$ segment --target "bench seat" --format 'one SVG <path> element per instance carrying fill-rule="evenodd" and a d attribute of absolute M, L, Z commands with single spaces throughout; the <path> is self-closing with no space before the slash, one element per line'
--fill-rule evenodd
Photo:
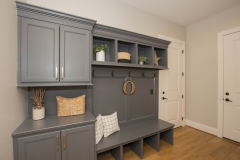
<path fill-rule="evenodd" d="M 105 138 L 103 137 L 101 141 L 96 145 L 96 152 L 99 153 L 116 148 L 120 146 L 134 142 L 139 140 L 143 141 L 143 139 L 155 135 L 158 137 L 158 143 L 160 139 L 160 138 L 169 143 L 173 145 L 173 129 L 174 125 L 172 124 L 159 119 L 152 119 L 154 120 L 150 120 L 142 122 L 127 126 L 120 127 L 120 131 L 117 132 Z M 159 142 L 157 145 L 159 146 Z"/>

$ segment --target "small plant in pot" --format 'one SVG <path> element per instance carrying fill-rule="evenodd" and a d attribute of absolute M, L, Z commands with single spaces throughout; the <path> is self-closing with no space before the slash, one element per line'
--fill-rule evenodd
<path fill-rule="evenodd" d="M 33 99 L 34 103 L 33 102 L 34 107 L 32 109 L 32 116 L 33 120 L 39 120 L 44 118 L 45 116 L 45 107 L 43 106 L 44 102 L 43 103 L 44 96 L 46 89 L 47 88 L 40 87 L 35 88 L 37 89 L 32 88 L 33 97 L 30 97 Z"/>
<path fill-rule="evenodd" d="M 107 50 L 107 45 L 106 44 L 102 45 L 94 44 L 93 47 L 93 52 L 96 53 L 96 61 L 105 61 L 105 53 Z"/>
<path fill-rule="evenodd" d="M 138 61 L 140 65 L 147 64 L 148 60 L 148 58 L 144 56 L 140 56 L 139 58 L 138 56 Z"/>

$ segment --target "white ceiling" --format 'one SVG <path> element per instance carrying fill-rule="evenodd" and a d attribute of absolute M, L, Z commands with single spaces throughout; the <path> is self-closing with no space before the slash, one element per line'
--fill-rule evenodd
<path fill-rule="evenodd" d="M 149 12 L 153 14 L 169 20 L 182 25 L 184 26 L 188 26 L 206 18 L 216 14 L 233 7 L 240 4 L 240 0 L 117 0 L 133 6 L 142 10 Z"/>

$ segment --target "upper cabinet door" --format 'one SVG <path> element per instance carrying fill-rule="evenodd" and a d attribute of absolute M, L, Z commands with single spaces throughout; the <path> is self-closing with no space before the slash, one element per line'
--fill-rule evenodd
<path fill-rule="evenodd" d="M 19 25 L 20 29 L 20 35 L 21 39 L 20 46 L 20 82 L 54 82 L 59 81 L 59 25 L 52 23 L 22 18 Z"/>
<path fill-rule="evenodd" d="M 91 68 L 90 61 L 90 31 L 85 30 L 71 27 L 63 26 L 61 26 L 60 29 L 60 80 L 61 82 L 65 82 L 88 83 L 90 82 L 90 66 Z"/>
<path fill-rule="evenodd" d="M 94 160 L 95 156 L 95 147 L 94 126 L 92 125 L 88 125 L 90 126 L 76 127 L 78 128 L 66 129 L 61 131 L 62 141 L 62 160 Z"/>

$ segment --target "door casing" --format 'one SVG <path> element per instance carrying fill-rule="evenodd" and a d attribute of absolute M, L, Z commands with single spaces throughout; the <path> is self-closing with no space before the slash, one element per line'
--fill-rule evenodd
<path fill-rule="evenodd" d="M 240 27 L 236 27 L 236 28 L 231 29 L 221 32 L 218 33 L 218 100 L 217 98 L 218 104 L 218 115 L 217 136 L 221 138 L 223 137 L 223 114 L 224 100 L 223 96 L 224 97 L 223 93 L 224 89 L 223 84 L 224 74 L 223 55 L 224 57 L 223 46 L 223 37 L 226 35 L 234 33 L 240 31 Z"/>

